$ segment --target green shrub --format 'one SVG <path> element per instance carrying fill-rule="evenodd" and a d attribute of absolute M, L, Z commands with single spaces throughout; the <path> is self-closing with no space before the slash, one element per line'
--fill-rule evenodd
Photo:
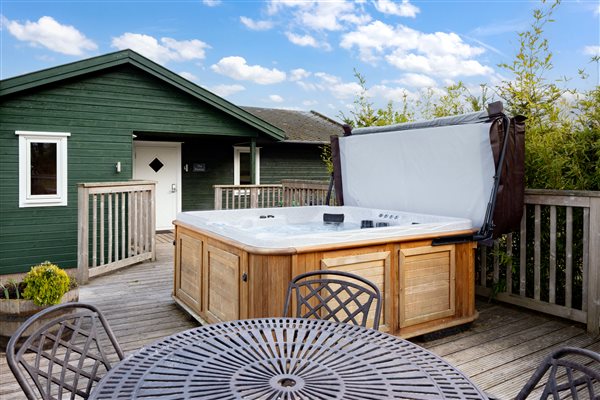
<path fill-rule="evenodd" d="M 32 267 L 23 280 L 26 285 L 23 295 L 25 299 L 33 300 L 34 304 L 41 306 L 58 304 L 63 296 L 70 288 L 70 278 L 66 272 L 48 261 L 39 265 Z"/>

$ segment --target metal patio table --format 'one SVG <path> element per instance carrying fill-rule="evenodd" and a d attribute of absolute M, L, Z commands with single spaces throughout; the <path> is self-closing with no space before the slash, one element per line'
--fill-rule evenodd
<path fill-rule="evenodd" d="M 487 398 L 468 378 L 441 358 L 410 342 L 384 333 L 358 326 L 314 319 L 270 318 L 233 321 L 203 326 L 173 335 L 141 349 L 120 362 L 99 382 L 89 399 L 286 399 L 290 400 L 345 399 L 483 399 Z"/>

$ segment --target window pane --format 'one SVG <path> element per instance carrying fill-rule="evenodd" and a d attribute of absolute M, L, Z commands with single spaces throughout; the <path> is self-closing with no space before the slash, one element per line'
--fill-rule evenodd
<path fill-rule="evenodd" d="M 38 195 L 57 194 L 57 143 L 41 143 L 31 142 L 31 195 Z"/>
<path fill-rule="evenodd" d="M 240 153 L 240 184 L 251 184 L 251 178 L 250 180 L 251 175 L 250 168 L 250 154 L 248 153 Z"/>

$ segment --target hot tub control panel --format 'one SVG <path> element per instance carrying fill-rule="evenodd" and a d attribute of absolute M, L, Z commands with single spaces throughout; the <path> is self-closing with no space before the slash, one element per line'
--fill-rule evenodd
<path fill-rule="evenodd" d="M 400 217 L 398 215 L 392 214 L 388 214 L 380 213 L 379 216 L 379 218 L 394 220 L 396 220 Z"/>

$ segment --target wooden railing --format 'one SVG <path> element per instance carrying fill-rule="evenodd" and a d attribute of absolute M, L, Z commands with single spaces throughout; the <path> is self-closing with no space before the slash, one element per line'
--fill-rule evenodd
<path fill-rule="evenodd" d="M 282 207 L 316 205 L 325 205 L 329 183 L 322 181 L 298 180 L 282 180 L 282 184 L 266 185 L 214 185 L 214 210 L 278 207 Z M 331 205 L 336 202 L 332 194 Z"/>
<path fill-rule="evenodd" d="M 282 190 L 282 185 L 214 185 L 214 210 L 229 209 L 236 209 L 259 208 L 279 207 L 283 205 Z"/>
<path fill-rule="evenodd" d="M 599 334 L 600 324 L 600 192 L 551 191 L 545 190 L 527 190 L 525 200 L 526 205 L 519 232 L 507 235 L 495 241 L 493 248 L 479 247 L 477 294 L 493 297 L 502 301 L 587 324 L 588 332 Z"/>
<path fill-rule="evenodd" d="M 78 273 L 81 283 L 85 283 L 92 277 L 136 263 L 155 258 L 155 183 L 150 181 L 129 181 L 122 182 L 84 183 L 78 185 Z"/>
<path fill-rule="evenodd" d="M 323 181 L 293 180 L 282 180 L 282 186 L 284 202 L 284 206 L 299 206 L 322 205 L 326 205 L 326 199 L 329 186 L 329 182 Z M 330 205 L 335 205 L 335 196 L 332 194 L 330 201 Z"/>

